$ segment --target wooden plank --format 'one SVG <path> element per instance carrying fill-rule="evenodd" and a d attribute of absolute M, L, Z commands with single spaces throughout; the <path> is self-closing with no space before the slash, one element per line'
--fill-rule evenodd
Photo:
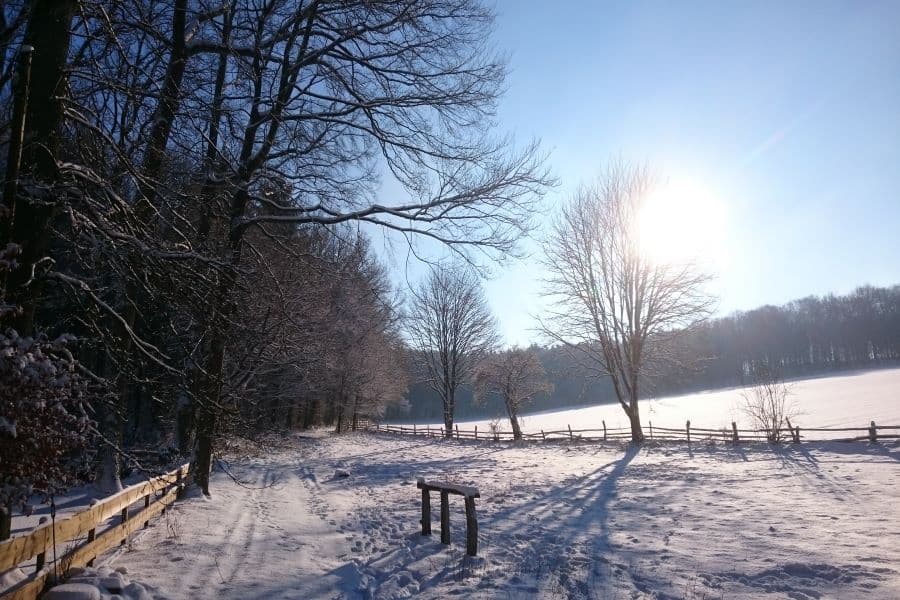
<path fill-rule="evenodd" d="M 51 569 L 45 568 L 30 579 L 22 581 L 16 586 L 0 595 L 1 600 L 36 600 L 40 595 L 44 588 L 51 573 Z"/>
<path fill-rule="evenodd" d="M 422 477 L 417 480 L 417 488 L 424 490 L 445 492 L 468 497 L 480 498 L 480 494 L 477 488 L 469 486 L 443 482 L 438 482 L 434 481 L 430 482 L 425 481 Z"/>

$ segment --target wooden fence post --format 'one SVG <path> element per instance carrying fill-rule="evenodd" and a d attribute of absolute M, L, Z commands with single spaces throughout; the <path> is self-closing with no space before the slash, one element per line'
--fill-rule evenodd
<path fill-rule="evenodd" d="M 477 440 L 478 438 L 478 429 L 476 424 L 474 427 L 474 439 Z"/>
<path fill-rule="evenodd" d="M 652 421 L 648 421 L 649 426 L 650 438 L 652 441 L 653 437 L 653 432 Z"/>
<path fill-rule="evenodd" d="M 686 420 L 686 425 L 687 443 L 689 444 L 691 443 L 690 432 L 690 420 Z"/>
<path fill-rule="evenodd" d="M 603 430 L 603 440 L 604 442 L 607 441 L 607 429 L 605 421 L 606 420 L 602 420 Z"/>
<path fill-rule="evenodd" d="M 413 427 L 413 435 L 417 435 L 416 425 L 414 422 Z"/>
<path fill-rule="evenodd" d="M 869 440 L 872 444 L 877 442 L 877 428 L 874 420 L 870 422 L 869 433 Z"/>
<path fill-rule="evenodd" d="M 150 494 L 148 494 L 144 499 L 144 505 L 145 511 L 150 505 Z M 149 517 L 147 521 L 146 519 L 143 525 L 143 528 L 148 528 L 149 526 Z"/>
<path fill-rule="evenodd" d="M 546 437 L 543 429 L 541 429 L 542 440 L 545 441 L 546 439 Z"/>
<path fill-rule="evenodd" d="M 456 433 L 456 439 L 459 440 L 459 428 L 458 424 L 455 425 Z"/>
<path fill-rule="evenodd" d="M 87 542 L 89 544 L 95 541 L 96 537 L 96 528 L 93 528 L 88 531 Z M 86 566 L 90 567 L 94 567 L 94 558 L 92 558 L 86 562 Z"/>
<path fill-rule="evenodd" d="M 739 436 L 738 431 L 736 426 L 736 422 L 732 421 L 732 427 L 733 435 L 732 440 L 735 444 L 739 442 Z"/>
<path fill-rule="evenodd" d="M 128 519 L 128 508 L 127 506 L 121 510 L 121 522 L 124 524 Z M 119 544 L 121 545 L 125 545 L 127 541 L 127 533 Z"/>
<path fill-rule="evenodd" d="M 185 487 L 183 481 L 184 477 L 182 468 L 179 468 L 177 472 L 175 485 L 177 486 L 176 499 L 183 499 L 185 491 Z"/>
<path fill-rule="evenodd" d="M 800 443 L 799 432 L 799 427 L 793 427 L 788 417 L 786 421 L 789 432 L 790 432 L 793 443 Z"/>
<path fill-rule="evenodd" d="M 421 519 L 422 535 L 431 535 L 431 518 L 430 495 L 430 491 L 426 488 L 422 488 L 422 515 Z"/>
<path fill-rule="evenodd" d="M 449 513 L 449 492 L 445 491 L 440 491 L 441 505 L 440 511 L 441 527 L 441 544 L 450 544 Z"/>
<path fill-rule="evenodd" d="M 466 533 L 467 555 L 472 556 L 477 556 L 477 544 L 478 528 L 475 507 L 475 499 L 467 495 L 465 498 L 466 520 Z"/>
<path fill-rule="evenodd" d="M 571 426 L 567 424 L 569 434 L 570 442 L 573 438 L 573 436 Z"/>

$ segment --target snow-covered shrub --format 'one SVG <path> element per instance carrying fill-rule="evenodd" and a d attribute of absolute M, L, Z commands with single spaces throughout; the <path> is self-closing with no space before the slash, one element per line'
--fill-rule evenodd
<path fill-rule="evenodd" d="M 23 502 L 35 489 L 49 491 L 67 485 L 69 478 L 68 460 L 73 452 L 86 444 L 91 423 L 85 408 L 85 384 L 76 370 L 76 363 L 67 346 L 73 339 L 65 334 L 52 341 L 41 335 L 23 338 L 13 328 L 0 333 L 0 538 L 7 536 L 13 505 Z M 8 267 L 17 250 L 11 245 L 0 253 L 0 272 Z M 3 312 L 0 318 L 16 312 L 16 307 L 9 305 L 0 297 Z"/>
<path fill-rule="evenodd" d="M 0 458 L 0 505 L 7 506 L 24 499 L 34 488 L 45 489 L 67 484 L 66 459 L 72 452 L 85 444 L 90 421 L 84 407 L 84 384 L 75 371 L 75 362 L 65 346 L 68 340 L 64 337 L 51 341 L 41 338 L 20 337 L 13 329 L 0 335 Z"/>

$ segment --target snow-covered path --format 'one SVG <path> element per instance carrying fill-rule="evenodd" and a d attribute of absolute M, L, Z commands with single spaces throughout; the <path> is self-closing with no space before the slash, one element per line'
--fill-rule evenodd
<path fill-rule="evenodd" d="M 900 445 L 812 444 L 780 449 L 699 444 L 640 448 L 588 445 L 496 445 L 358 434 L 295 440 L 289 448 L 233 463 L 233 471 L 247 486 L 238 486 L 222 473 L 216 474 L 213 500 L 193 499 L 180 503 L 116 560 L 136 580 L 151 584 L 171 598 L 382 598 L 454 596 L 484 598 L 900 598 Z M 420 496 L 415 486 L 416 476 L 447 479 L 481 488 L 479 557 L 465 558 L 462 500 L 451 498 L 452 547 L 440 546 L 437 522 L 431 538 L 419 535 Z"/>
<path fill-rule="evenodd" d="M 340 556 L 346 539 L 338 533 L 329 510 L 321 500 L 321 487 L 310 470 L 301 466 L 301 456 L 293 451 L 245 461 L 233 467 L 241 486 L 220 472 L 216 477 L 213 500 L 193 498 L 181 504 L 160 519 L 152 531 L 132 544 L 130 550 L 115 564 L 125 564 L 132 579 L 153 583 L 172 598 L 326 598 L 336 596 L 343 583 L 343 567 L 347 562 Z"/>

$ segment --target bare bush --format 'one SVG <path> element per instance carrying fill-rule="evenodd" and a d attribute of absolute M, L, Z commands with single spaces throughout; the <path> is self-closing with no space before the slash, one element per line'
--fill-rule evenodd
<path fill-rule="evenodd" d="M 742 392 L 744 403 L 741 410 L 751 419 L 755 427 L 763 431 L 768 441 L 774 443 L 778 443 L 783 440 L 782 430 L 787 428 L 789 419 L 798 415 L 795 404 L 789 398 L 791 394 L 790 386 L 786 384 L 777 370 L 771 367 L 766 363 L 759 363 L 751 367 L 752 384 Z"/>

